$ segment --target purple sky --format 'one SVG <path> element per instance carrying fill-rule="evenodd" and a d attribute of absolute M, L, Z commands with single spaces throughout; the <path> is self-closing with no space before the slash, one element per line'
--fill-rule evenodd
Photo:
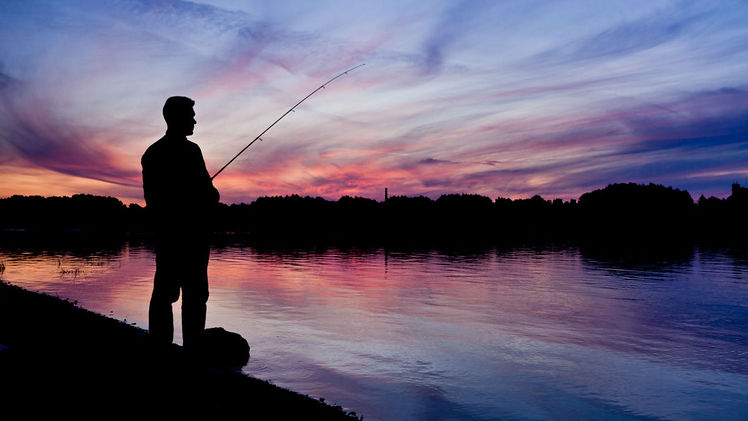
<path fill-rule="evenodd" d="M 727 196 L 732 182 L 748 183 L 748 5 L 740 1 L 557 1 L 391 1 L 364 2 L 128 1 L 8 2 L 0 17 L 0 198 L 14 194 L 64 195 L 86 193 L 117 196 L 126 202 L 142 202 L 139 156 L 165 131 L 160 109 L 168 95 L 186 95 L 195 99 L 198 125 L 191 139 L 200 145 L 212 174 L 248 142 L 302 97 L 342 70 L 366 62 L 366 66 L 338 80 L 302 104 L 215 180 L 225 203 L 249 202 L 260 196 L 284 194 L 318 195 L 331 199 L 353 194 L 381 200 L 385 186 L 393 194 L 438 196 L 445 193 L 477 193 L 495 197 L 577 198 L 580 194 L 616 182 L 657 183 L 688 190 L 694 195 Z"/>

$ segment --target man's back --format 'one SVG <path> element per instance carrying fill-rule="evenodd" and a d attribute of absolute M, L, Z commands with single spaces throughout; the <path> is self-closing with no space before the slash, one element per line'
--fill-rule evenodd
<path fill-rule="evenodd" d="M 143 180 L 144 194 L 148 210 L 154 218 L 158 228 L 167 228 L 163 224 L 170 226 L 178 225 L 182 229 L 204 227 L 209 209 L 218 202 L 218 192 L 213 186 L 205 165 L 199 146 L 182 136 L 175 136 L 168 133 L 149 147 L 144 154 L 141 160 L 143 171 Z"/>

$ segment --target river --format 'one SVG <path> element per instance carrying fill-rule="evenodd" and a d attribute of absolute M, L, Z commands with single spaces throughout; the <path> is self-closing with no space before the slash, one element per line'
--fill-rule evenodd
<path fill-rule="evenodd" d="M 234 244 L 213 247 L 209 269 L 210 291 L 207 326 L 220 326 L 243 335 L 251 345 L 251 360 L 243 370 L 250 375 L 351 410 L 371 420 L 705 419 L 748 419 L 748 255 L 730 248 L 687 248 L 666 255 L 605 253 L 572 245 L 479 249 L 466 251 L 361 249 L 336 247 L 273 249 Z M 153 249 L 146 244 L 126 243 L 117 247 L 76 249 L 4 246 L 0 248 L 1 278 L 9 283 L 76 301 L 82 307 L 146 328 L 148 304 L 155 266 Z M 181 342 L 178 303 L 174 304 L 177 342 Z"/>

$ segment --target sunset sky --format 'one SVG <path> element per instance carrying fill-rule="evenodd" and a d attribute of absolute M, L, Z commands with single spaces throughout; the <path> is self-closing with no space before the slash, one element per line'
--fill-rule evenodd
<path fill-rule="evenodd" d="M 688 190 L 694 196 L 728 196 L 731 182 L 748 183 L 748 2 L 694 1 L 265 1 L 5 1 L 0 19 L 0 198 L 15 194 L 64 195 L 83 193 L 115 196 L 126 202 L 143 203 L 139 156 L 166 130 L 160 111 L 166 97 L 183 94 L 196 100 L 197 126 L 191 140 L 199 144 L 211 174 L 291 106 L 329 78 L 362 62 L 367 65 L 341 78 L 302 104 L 214 180 L 224 203 L 251 202 L 259 196 L 297 194 L 337 199 L 345 194 L 382 200 L 385 186 L 392 195 L 426 195 L 433 198 L 445 193 L 475 193 L 496 197 L 524 198 L 534 196 L 569 199 L 614 182 L 656 183 Z"/>

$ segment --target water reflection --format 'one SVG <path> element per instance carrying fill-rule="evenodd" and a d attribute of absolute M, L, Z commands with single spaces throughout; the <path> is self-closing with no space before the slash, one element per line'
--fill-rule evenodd
<path fill-rule="evenodd" d="M 709 418 L 718 412 L 723 419 L 737 419 L 748 412 L 748 356 L 747 260 L 736 250 L 686 248 L 665 254 L 613 252 L 573 245 L 509 248 L 485 247 L 466 251 L 353 248 L 262 248 L 245 244 L 225 244 L 213 250 L 209 271 L 211 286 L 207 323 L 241 333 L 252 344 L 252 359 L 246 369 L 250 374 L 357 411 L 368 419 L 406 419 Z M 144 244 L 125 244 L 116 249 L 75 252 L 59 249 L 0 249 L 0 260 L 6 267 L 3 278 L 22 286 L 77 300 L 85 307 L 145 326 L 154 265 L 152 249 Z M 65 271 L 79 269 L 76 277 Z"/>

